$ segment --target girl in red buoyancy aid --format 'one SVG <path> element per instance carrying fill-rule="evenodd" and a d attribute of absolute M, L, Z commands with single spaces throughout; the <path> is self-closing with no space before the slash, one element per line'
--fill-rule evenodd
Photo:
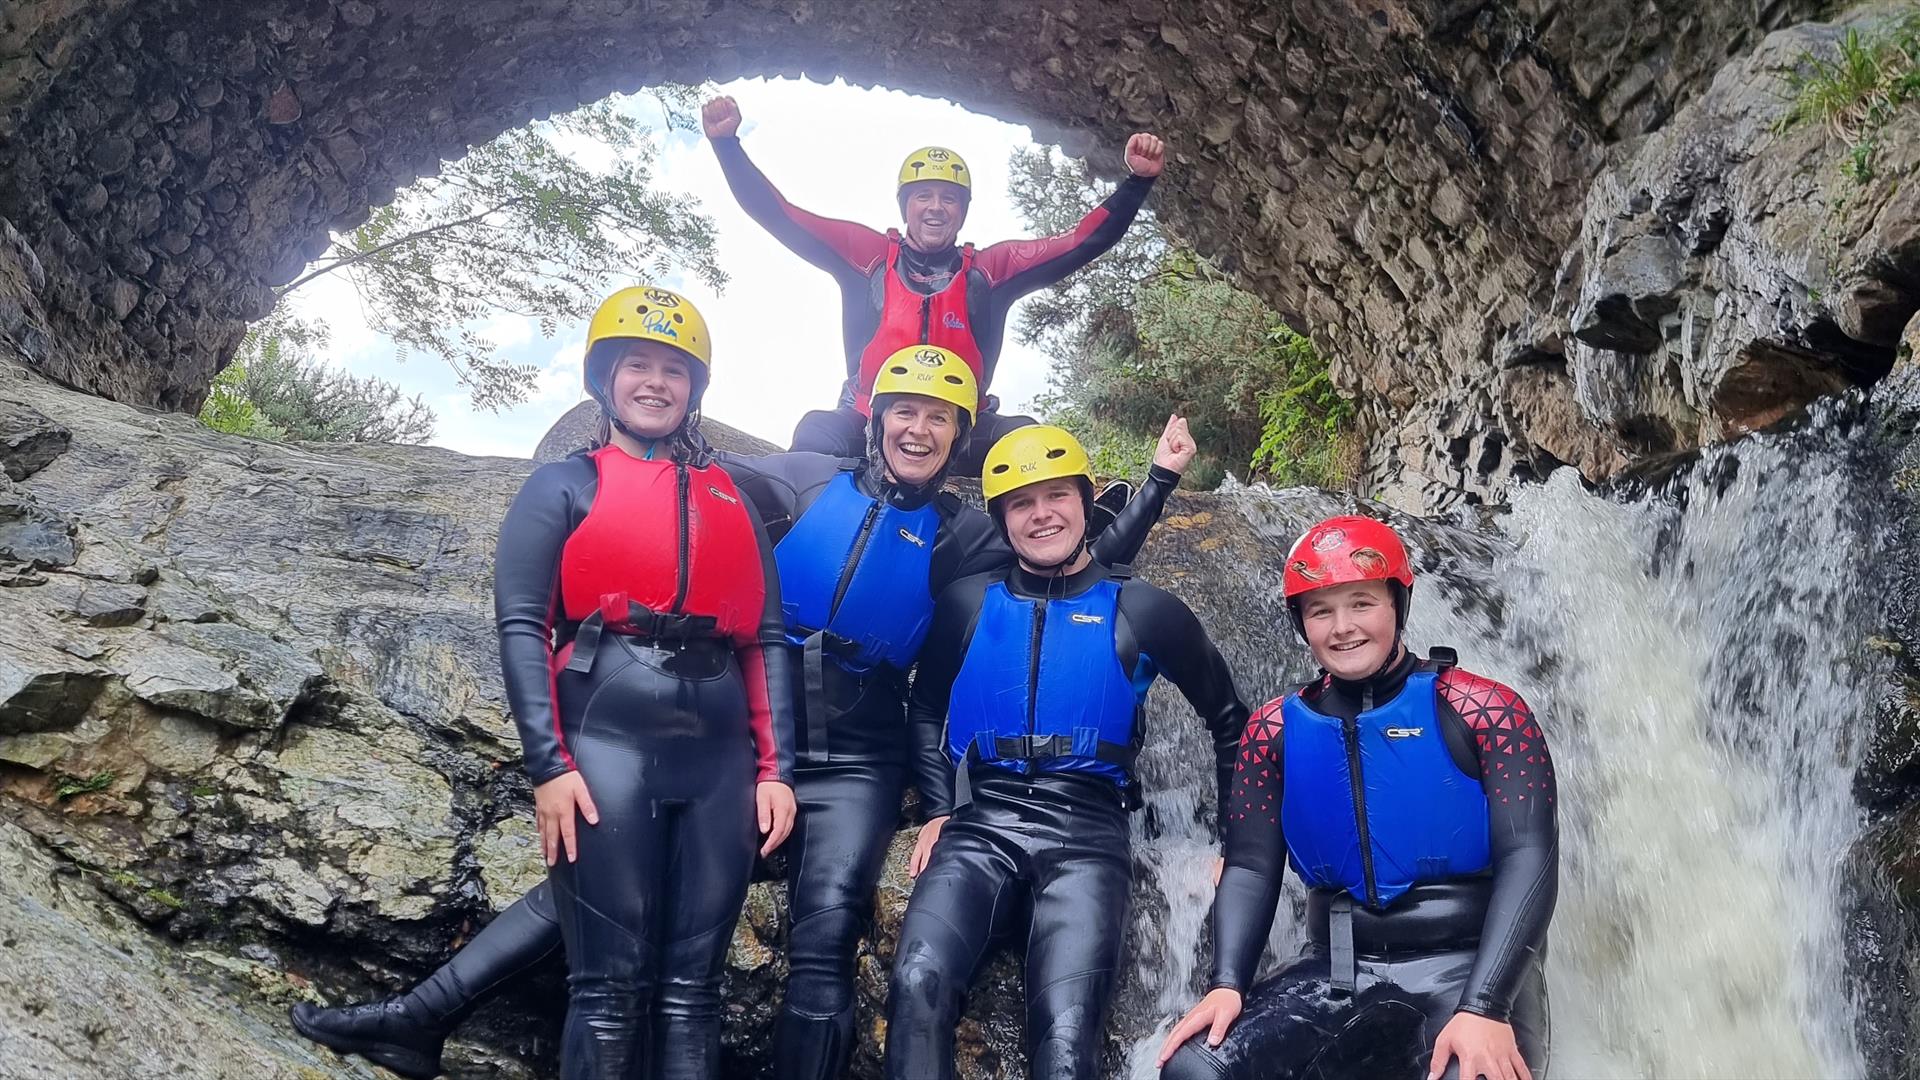
<path fill-rule="evenodd" d="M 568 961 L 570 1002 L 561 1050 L 563 1076 L 570 1078 L 710 1078 L 718 1069 L 719 977 L 756 853 L 777 847 L 793 824 L 790 690 L 777 581 L 765 532 L 697 431 L 697 409 L 709 375 L 710 342 L 704 320 L 686 299 L 668 290 L 635 286 L 612 295 L 596 312 L 589 330 L 584 382 L 605 413 L 601 445 L 535 471 L 503 522 L 497 555 L 496 605 L 507 694 L 521 735 Z"/>

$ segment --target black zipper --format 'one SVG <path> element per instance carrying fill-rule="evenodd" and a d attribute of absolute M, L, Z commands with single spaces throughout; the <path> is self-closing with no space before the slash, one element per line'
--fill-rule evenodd
<path fill-rule="evenodd" d="M 1043 599 L 1034 603 L 1030 648 L 1030 663 L 1028 691 L 1027 727 L 1026 734 L 1030 738 L 1036 734 L 1036 721 L 1038 682 L 1044 623 L 1047 601 Z M 1030 759 L 1023 766 L 1023 771 L 1031 776 L 1033 765 Z"/>
<path fill-rule="evenodd" d="M 1367 905 L 1378 910 L 1379 903 L 1364 792 L 1364 780 L 1358 742 L 1357 719 L 1347 718 L 1342 721 L 1348 762 L 1353 804 L 1356 817 Z M 1363 713 L 1371 710 L 1371 689 L 1363 695 Z"/>
<path fill-rule="evenodd" d="M 870 505 L 865 515 L 850 556 L 844 565 L 828 613 L 826 622 L 830 625 L 850 585 L 851 579 L 857 569 L 880 511 L 880 503 L 876 499 Z"/>
<path fill-rule="evenodd" d="M 930 309 L 933 296 L 930 294 L 923 297 L 922 306 L 921 335 L 922 343 L 930 343 Z"/>
<path fill-rule="evenodd" d="M 681 612 L 689 587 L 689 493 L 690 479 L 688 466 L 683 462 L 676 462 L 678 505 L 678 577 L 675 595 L 670 608 L 671 613 Z"/>

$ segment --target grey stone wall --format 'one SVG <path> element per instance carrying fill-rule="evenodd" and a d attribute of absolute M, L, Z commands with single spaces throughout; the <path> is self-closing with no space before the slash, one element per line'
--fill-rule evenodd
<path fill-rule="evenodd" d="M 1329 0 L 1196 2 L 845 0 L 530 0 L 518 3 L 345 0 L 152 0 L 138 4 L 22 0 L 0 14 L 0 206 L 45 268 L 46 335 L 27 352 L 31 363 L 67 384 L 137 404 L 193 409 L 249 320 L 325 245 L 328 230 L 354 227 L 402 185 L 511 125 L 647 83 L 806 73 L 945 96 L 1035 127 L 1112 169 L 1126 133 L 1148 127 L 1168 136 L 1174 157 L 1154 209 L 1300 323 L 1333 355 L 1340 385 L 1358 395 L 1377 449 L 1376 484 L 1433 503 L 1489 495 L 1567 459 L 1528 440 L 1530 419 L 1570 416 L 1567 395 L 1534 385 L 1512 400 L 1497 378 L 1496 346 L 1551 285 L 1553 269 L 1577 232 L 1589 182 L 1614 144 L 1658 126 L 1763 29 L 1810 16 L 1818 0 L 1650 0 L 1639 2 Z M 1599 475 L 1612 460 L 1598 451 L 1580 464 Z"/>

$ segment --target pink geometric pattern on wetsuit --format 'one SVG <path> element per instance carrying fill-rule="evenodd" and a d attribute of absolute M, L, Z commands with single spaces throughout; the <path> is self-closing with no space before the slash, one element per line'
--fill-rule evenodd
<path fill-rule="evenodd" d="M 1448 668 L 1437 682 L 1442 700 L 1458 714 L 1476 738 L 1483 779 L 1491 797 L 1503 803 L 1541 801 L 1551 805 L 1555 799 L 1554 773 L 1543 734 L 1533 713 L 1519 693 L 1502 684 L 1457 668 Z"/>
<path fill-rule="evenodd" d="M 1269 702 L 1251 715 L 1243 732 L 1228 808 L 1229 821 L 1253 820 L 1278 826 L 1278 804 L 1274 796 L 1279 791 L 1280 781 L 1275 768 L 1280 756 L 1283 719 L 1283 697 Z"/>

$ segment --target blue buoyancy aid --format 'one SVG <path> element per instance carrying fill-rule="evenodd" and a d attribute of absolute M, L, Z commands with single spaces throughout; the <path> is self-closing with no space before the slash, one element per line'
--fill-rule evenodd
<path fill-rule="evenodd" d="M 1002 581 L 987 587 L 974 630 L 951 691 L 947 728 L 948 752 L 960 770 L 959 794 L 967 791 L 963 777 L 974 760 L 1016 772 L 1089 772 L 1128 786 L 1139 740 L 1138 719 L 1142 702 L 1158 668 L 1143 654 L 1132 677 L 1123 669 L 1115 638 L 1121 581 L 1109 577 L 1075 597 L 1040 600 L 1014 596 Z"/>
<path fill-rule="evenodd" d="M 931 559 L 941 520 L 933 502 L 914 510 L 902 510 L 859 491 L 852 472 L 843 472 L 828 482 L 775 548 L 787 637 L 794 645 L 802 645 L 816 632 L 825 631 L 843 646 L 832 652 L 844 666 L 861 671 L 884 662 L 904 670 L 913 663 L 930 626 L 934 601 L 929 584 Z"/>
<path fill-rule="evenodd" d="M 1379 910 L 1416 884 L 1476 873 L 1491 866 L 1488 805 L 1479 780 L 1462 772 L 1449 752 L 1438 722 L 1435 671 L 1415 671 L 1394 699 L 1347 722 L 1318 712 L 1297 691 L 1284 701 L 1282 826 L 1292 864 L 1307 886 L 1345 889 L 1358 901 Z"/>

